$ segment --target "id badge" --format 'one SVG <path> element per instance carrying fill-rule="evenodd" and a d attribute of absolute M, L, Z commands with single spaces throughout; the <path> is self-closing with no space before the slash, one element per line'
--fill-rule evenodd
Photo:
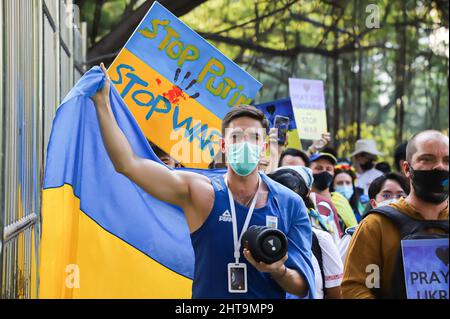
<path fill-rule="evenodd" d="M 228 289 L 229 293 L 247 293 L 247 265 L 244 263 L 228 263 Z"/>
<path fill-rule="evenodd" d="M 278 223 L 278 218 L 275 216 L 266 216 L 266 227 L 273 228 L 273 229 L 277 229 Z"/>

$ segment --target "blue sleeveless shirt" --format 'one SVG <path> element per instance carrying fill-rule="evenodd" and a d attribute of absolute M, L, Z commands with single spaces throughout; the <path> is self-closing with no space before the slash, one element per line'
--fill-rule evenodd
<path fill-rule="evenodd" d="M 268 273 L 262 273 L 247 262 L 241 250 L 240 263 L 247 263 L 247 273 L 248 293 L 228 293 L 228 281 L 227 264 L 235 262 L 232 230 L 231 213 L 227 188 L 223 176 L 215 176 L 210 178 L 215 193 L 213 207 L 208 217 L 202 226 L 190 235 L 195 255 L 195 269 L 192 294 L 193 298 L 235 299 L 251 298 L 266 299 L 285 298 L 286 292 L 272 279 Z M 286 266 L 297 271 L 304 276 L 309 286 L 309 298 L 314 297 L 315 288 L 314 283 L 314 273 L 311 261 L 311 226 L 305 205 L 301 197 L 287 188 L 273 181 L 264 174 L 260 174 L 262 180 L 267 186 L 269 191 L 266 205 L 261 208 L 255 208 L 249 225 L 259 225 L 266 226 L 266 216 L 275 216 L 278 220 L 278 229 L 285 233 L 288 239 L 288 258 Z M 235 201 L 238 230 L 238 234 L 242 232 L 243 225 L 248 212 L 248 208 Z"/>

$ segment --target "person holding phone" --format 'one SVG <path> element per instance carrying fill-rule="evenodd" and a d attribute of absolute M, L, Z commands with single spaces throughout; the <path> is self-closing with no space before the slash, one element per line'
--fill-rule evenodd
<path fill-rule="evenodd" d="M 330 133 L 323 133 L 321 139 L 315 140 L 311 145 L 306 152 L 305 151 L 292 148 L 285 148 L 288 142 L 289 118 L 284 116 L 276 115 L 274 121 L 274 126 L 269 131 L 269 150 L 270 152 L 268 164 L 264 162 L 264 171 L 268 174 L 274 172 L 279 167 L 289 165 L 298 166 L 296 165 L 305 166 L 309 166 L 309 157 L 324 148 L 330 142 Z"/>

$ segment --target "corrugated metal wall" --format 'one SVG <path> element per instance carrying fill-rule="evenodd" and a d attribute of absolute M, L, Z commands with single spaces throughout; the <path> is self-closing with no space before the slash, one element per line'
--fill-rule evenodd
<path fill-rule="evenodd" d="M 67 18 L 66 6 L 71 6 L 71 0 L 1 0 L 0 5 L 0 71 L 4 76 L 0 78 L 0 285 L 0 298 L 33 298 L 37 296 L 38 282 L 37 274 L 40 220 L 41 192 L 46 148 L 57 106 L 83 72 L 83 60 L 82 51 L 73 53 L 74 48 L 83 48 L 83 38 L 79 30 Z"/>

